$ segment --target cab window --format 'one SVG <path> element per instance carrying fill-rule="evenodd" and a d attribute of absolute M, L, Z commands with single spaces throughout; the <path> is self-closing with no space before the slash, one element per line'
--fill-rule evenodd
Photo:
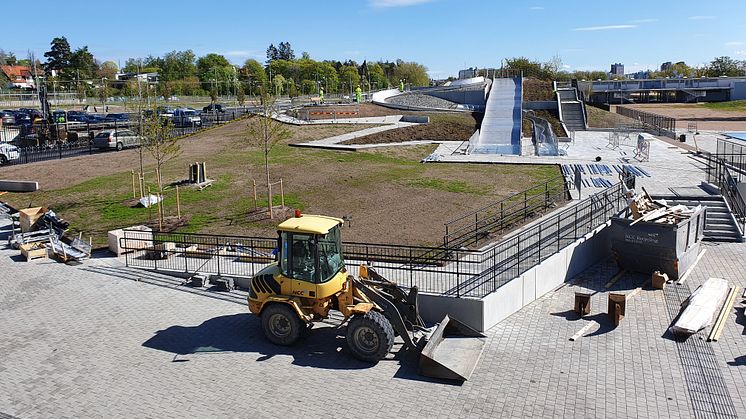
<path fill-rule="evenodd" d="M 297 234 L 282 232 L 281 235 L 282 249 L 280 249 L 280 267 L 283 274 L 289 278 L 311 282 L 317 282 L 316 253 L 316 246 L 314 236 L 305 234 Z"/>

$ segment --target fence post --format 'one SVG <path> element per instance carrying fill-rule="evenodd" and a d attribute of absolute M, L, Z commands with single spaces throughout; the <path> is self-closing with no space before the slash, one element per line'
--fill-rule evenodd
<path fill-rule="evenodd" d="M 560 245 L 561 237 L 560 229 L 561 223 L 561 215 L 557 215 L 557 253 L 559 253 L 561 248 L 561 243 Z"/>
<path fill-rule="evenodd" d="M 219 238 L 215 236 L 215 245 L 217 261 L 217 275 L 221 277 L 220 260 L 220 255 Z"/>
<path fill-rule="evenodd" d="M 478 213 L 475 213 L 475 224 L 474 228 L 475 238 L 475 245 L 478 244 Z"/>
<path fill-rule="evenodd" d="M 61 143 L 58 138 L 57 143 L 58 153 L 59 159 L 62 159 L 62 143 Z"/>
<path fill-rule="evenodd" d="M 523 208 L 524 222 L 527 218 L 527 193 L 528 192 L 524 191 L 524 210 Z"/>
<path fill-rule="evenodd" d="M 538 260 L 540 264 L 541 262 L 541 251 L 542 243 L 541 239 L 542 229 L 542 224 L 544 223 L 539 223 L 538 228 L 539 228 L 538 237 Z"/>
<path fill-rule="evenodd" d="M 413 248 L 409 247 L 409 254 L 410 270 L 409 268 L 410 276 L 410 289 L 413 285 L 413 270 L 414 266 L 412 258 L 412 249 Z"/>

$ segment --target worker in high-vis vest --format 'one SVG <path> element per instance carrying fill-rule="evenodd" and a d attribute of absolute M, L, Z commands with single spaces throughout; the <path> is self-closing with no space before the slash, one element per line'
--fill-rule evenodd
<path fill-rule="evenodd" d="M 362 101 L 362 90 L 360 86 L 358 86 L 355 91 L 356 102 L 359 103 L 363 102 Z"/>
<path fill-rule="evenodd" d="M 400 79 L 400 84 L 399 88 L 400 92 L 403 92 L 404 90 L 404 84 L 403 80 Z"/>
<path fill-rule="evenodd" d="M 320 103 L 324 104 L 324 92 L 323 88 L 320 88 L 319 93 Z"/>

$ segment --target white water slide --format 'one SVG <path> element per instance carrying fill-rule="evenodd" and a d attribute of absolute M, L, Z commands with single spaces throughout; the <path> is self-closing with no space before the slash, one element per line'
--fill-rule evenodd
<path fill-rule="evenodd" d="M 494 78 L 486 104 L 485 113 L 477 141 L 470 146 L 470 154 L 498 154 L 521 155 L 522 78 Z"/>

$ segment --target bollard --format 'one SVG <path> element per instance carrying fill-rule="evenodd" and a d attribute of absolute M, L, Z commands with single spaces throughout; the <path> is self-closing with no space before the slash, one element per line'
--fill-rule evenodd
<path fill-rule="evenodd" d="M 619 293 L 609 293 L 608 298 L 608 314 L 615 327 L 619 325 L 620 322 L 624 317 L 626 309 L 626 295 Z"/>
<path fill-rule="evenodd" d="M 575 298 L 574 311 L 580 315 L 581 317 L 585 315 L 590 313 L 591 297 L 590 293 L 579 292 L 575 292 Z"/>

